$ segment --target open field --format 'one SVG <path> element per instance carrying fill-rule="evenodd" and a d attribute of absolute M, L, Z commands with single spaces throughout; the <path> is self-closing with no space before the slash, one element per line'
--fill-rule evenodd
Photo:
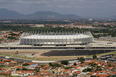
<path fill-rule="evenodd" d="M 99 57 L 105 55 L 112 54 L 116 54 L 116 51 L 112 51 L 112 52 L 103 53 L 99 54 L 96 55 Z M 88 57 L 92 57 L 94 55 L 87 55 L 89 56 L 85 56 Z"/>
<path fill-rule="evenodd" d="M 16 49 L 10 50 L 12 49 L 8 50 L 10 49 L 2 49 L 4 50 L 0 50 L 1 55 L 2 54 L 15 55 L 15 53 L 26 54 L 36 54 L 40 55 L 42 53 L 50 51 L 51 50 L 36 50 L 32 49 L 34 50 L 30 49 L 26 49 L 28 50 L 24 49 L 25 50 L 21 49 L 23 50 L 19 49 L 21 50 L 18 49 L 14 50 Z"/>
<path fill-rule="evenodd" d="M 42 53 L 46 53 L 51 50 L 0 50 L 0 55 L 3 55 L 15 57 L 27 59 L 37 60 L 42 61 L 47 61 L 60 60 L 64 60 L 73 59 L 77 59 L 77 57 L 83 57 L 81 56 L 41 56 Z M 96 55 L 99 56 L 100 56 L 108 54 L 116 54 L 116 50 L 115 52 L 110 52 L 99 54 Z M 31 55 L 34 54 L 33 57 L 27 57 L 24 55 Z M 92 57 L 92 55 L 85 55 L 87 56 L 82 56 L 85 57 Z M 16 55 L 16 53 L 21 54 L 20 56 L 18 55 Z"/>
<path fill-rule="evenodd" d="M 28 59 L 37 60 L 41 60 L 39 61 L 43 60 L 47 61 L 52 60 L 61 60 L 74 59 L 78 57 L 79 56 L 64 56 L 66 57 L 62 56 L 58 57 L 60 56 L 40 56 L 40 54 L 50 51 L 51 50 L 0 50 L 0 55 L 3 55 L 15 57 Z M 32 57 L 28 57 L 22 56 L 26 54 L 30 55 L 33 54 L 35 55 Z M 23 55 L 21 56 L 15 55 L 17 54 L 15 53 L 21 54 Z"/>

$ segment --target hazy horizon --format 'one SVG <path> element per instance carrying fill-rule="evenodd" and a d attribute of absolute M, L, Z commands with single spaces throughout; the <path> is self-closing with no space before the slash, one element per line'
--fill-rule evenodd
<path fill-rule="evenodd" d="M 23 14 L 29 14 L 39 11 L 50 11 L 57 12 L 63 14 L 74 14 L 82 17 L 93 18 L 105 17 L 109 17 L 115 15 L 116 15 L 116 0 L 0 0 L 0 8 L 5 8 L 11 10 L 16 11 Z"/>

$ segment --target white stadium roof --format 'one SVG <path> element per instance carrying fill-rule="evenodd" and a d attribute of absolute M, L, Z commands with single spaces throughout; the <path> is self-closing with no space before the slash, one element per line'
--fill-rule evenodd
<path fill-rule="evenodd" d="M 73 35 L 35 35 L 25 36 L 21 38 L 28 39 L 73 39 L 71 38 L 76 39 L 78 38 L 79 39 L 92 37 L 89 35 L 80 34 L 77 34 Z"/>

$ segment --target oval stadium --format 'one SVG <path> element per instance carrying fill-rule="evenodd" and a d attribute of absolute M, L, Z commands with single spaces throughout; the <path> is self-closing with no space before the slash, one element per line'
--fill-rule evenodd
<path fill-rule="evenodd" d="M 20 44 L 23 45 L 32 45 L 36 46 L 49 45 L 61 46 L 72 45 L 83 45 L 93 42 L 93 37 L 91 33 L 89 32 L 84 32 L 82 33 L 50 33 L 52 34 L 48 33 L 23 33 L 21 37 L 20 38 Z"/>

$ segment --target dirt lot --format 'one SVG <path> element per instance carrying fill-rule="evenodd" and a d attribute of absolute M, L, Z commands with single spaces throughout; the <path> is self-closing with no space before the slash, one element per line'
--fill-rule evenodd
<path fill-rule="evenodd" d="M 3 49 L 5 50 L 0 50 L 1 55 L 2 54 L 15 55 L 16 53 L 25 54 L 34 54 L 32 53 L 40 55 L 40 54 L 48 51 L 50 50 L 28 50 L 30 49 L 26 50 L 27 49 L 23 50 L 18 50 L 20 49 L 13 50 L 15 49 L 11 50 L 9 50 Z"/>
<path fill-rule="evenodd" d="M 32 50 L 27 49 L 29 50 L 23 49 L 25 50 L 20 50 L 16 49 L 18 50 L 0 50 L 0 55 L 12 56 L 15 57 L 28 59 L 37 60 L 43 61 L 43 60 L 47 61 L 56 60 L 62 60 L 73 59 L 77 59 L 77 57 L 81 57 L 83 56 L 78 56 L 74 55 L 76 56 L 70 56 L 72 55 L 68 56 L 70 55 L 64 56 L 56 56 L 58 55 L 54 56 L 52 54 L 52 56 L 48 54 L 48 53 L 52 53 L 47 51 L 52 51 L 50 50 L 34 50 L 30 49 Z M 26 56 L 26 57 L 22 55 L 32 55 L 33 54 L 34 54 L 33 57 L 28 57 Z M 105 53 L 103 54 L 98 54 L 98 56 L 103 55 L 109 53 Z M 42 56 L 44 55 L 40 55 L 44 53 L 49 55 L 44 56 L 46 55 Z M 85 55 L 88 57 L 92 57 L 92 55 Z M 108 52 L 110 53 L 109 54 L 113 53 L 116 53 L 114 52 Z M 21 55 L 20 56 L 18 55 L 17 54 L 17 53 Z M 57 54 L 55 53 L 53 52 L 53 54 Z M 85 57 L 84 55 L 83 57 Z"/>
<path fill-rule="evenodd" d="M 39 56 L 43 53 L 45 53 L 51 50 L 28 50 L 24 49 L 26 50 L 0 50 L 0 55 L 4 55 L 16 57 L 24 58 L 28 59 L 41 60 L 48 60 L 46 61 L 53 60 L 64 60 L 71 59 L 75 59 L 80 56 Z M 34 57 L 29 57 L 17 56 L 16 53 L 24 55 L 25 54 L 31 54 L 29 55 L 34 54 Z"/>

